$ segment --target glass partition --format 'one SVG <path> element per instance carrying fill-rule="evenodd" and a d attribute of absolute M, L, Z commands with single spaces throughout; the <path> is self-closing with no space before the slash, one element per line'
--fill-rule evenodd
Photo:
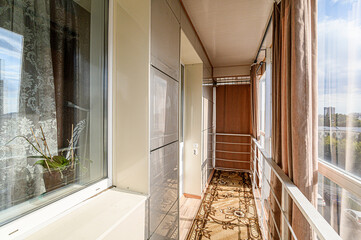
<path fill-rule="evenodd" d="M 106 82 L 107 5 L 106 1 L 94 0 L 47 0 L 43 1 L 27 0 L 14 1 L 6 0 L 0 2 L 0 225 L 4 224 L 85 187 L 107 176 L 107 95 Z"/>
<path fill-rule="evenodd" d="M 361 0 L 343 1 L 318 0 L 318 6 L 318 109 L 318 146 L 319 158 L 328 162 L 333 166 L 345 170 L 345 174 L 360 182 L 361 172 L 361 65 Z M 326 177 L 319 175 L 317 206 L 319 211 L 329 223 L 343 239 L 361 239 L 361 200 L 344 189 Z"/>
<path fill-rule="evenodd" d="M 361 177 L 361 78 L 361 70 L 360 66 L 361 58 L 361 0 L 347 1 L 334 1 L 320 0 L 318 4 L 318 78 L 319 87 L 318 91 L 319 95 L 318 103 L 319 125 L 319 157 L 357 176 Z"/>

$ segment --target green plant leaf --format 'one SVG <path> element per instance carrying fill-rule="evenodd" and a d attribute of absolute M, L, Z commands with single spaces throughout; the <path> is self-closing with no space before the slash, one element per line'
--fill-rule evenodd
<path fill-rule="evenodd" d="M 33 164 L 35 165 L 40 165 L 44 167 L 45 169 L 46 165 L 44 158 L 43 160 L 38 160 L 38 161 Z"/>
<path fill-rule="evenodd" d="M 56 169 L 62 167 L 62 163 L 60 163 L 53 161 L 54 162 L 48 161 L 48 164 L 50 168 Z"/>
<path fill-rule="evenodd" d="M 40 158 L 43 159 L 45 157 L 41 156 L 27 156 L 27 158 L 32 158 L 36 159 Z"/>
<path fill-rule="evenodd" d="M 68 164 L 71 162 L 63 156 L 53 156 L 53 161 L 59 163 L 63 165 L 64 164 Z"/>

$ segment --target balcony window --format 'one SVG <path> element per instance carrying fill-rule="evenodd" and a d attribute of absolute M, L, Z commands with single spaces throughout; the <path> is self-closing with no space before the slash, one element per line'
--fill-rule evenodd
<path fill-rule="evenodd" d="M 258 111 L 259 111 L 258 115 L 259 119 L 258 121 L 259 125 L 260 137 L 260 143 L 263 148 L 265 147 L 265 131 L 266 133 L 265 126 L 265 115 L 266 111 L 265 107 L 266 103 L 266 95 L 265 86 L 266 72 L 260 77 L 259 81 L 258 98 Z"/>
<path fill-rule="evenodd" d="M 106 1 L 53 0 L 45 1 L 26 0 L 20 1 L 5 0 L 0 2 L 0 226 L 86 187 L 102 179 L 107 177 L 107 124 L 106 54 Z"/>
<path fill-rule="evenodd" d="M 328 162 L 332 167 L 339 168 L 360 184 L 361 170 L 361 71 L 360 65 L 361 61 L 361 0 L 339 1 L 318 0 L 318 96 L 318 132 L 319 142 L 318 151 L 320 160 Z M 333 181 L 320 174 L 319 183 L 318 208 L 325 218 L 344 239 L 361 239 L 360 222 L 358 216 L 361 216 L 361 204 L 360 197 L 353 195 Z"/>
<path fill-rule="evenodd" d="M 259 126 L 260 136 L 259 142 L 263 148 L 267 153 L 271 155 L 271 136 L 272 132 L 271 125 L 271 88 L 272 74 L 271 72 L 272 66 L 270 61 L 271 49 L 268 47 L 266 56 L 267 60 L 261 65 L 259 72 L 261 72 L 261 68 L 263 68 L 263 74 L 259 76 L 258 93 L 258 122 Z"/>

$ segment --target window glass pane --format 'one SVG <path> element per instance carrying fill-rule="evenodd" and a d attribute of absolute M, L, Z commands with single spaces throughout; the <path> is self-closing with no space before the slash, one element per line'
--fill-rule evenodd
<path fill-rule="evenodd" d="M 319 94 L 318 109 L 319 127 L 318 131 L 319 137 L 319 157 L 357 176 L 361 176 L 361 66 L 361 0 L 334 1 L 324 0 L 318 0 L 318 68 Z"/>
<path fill-rule="evenodd" d="M 318 210 L 332 227 L 339 233 L 342 239 L 353 240 L 357 240 L 361 239 L 361 199 L 342 188 L 338 185 L 329 179 L 319 174 L 318 194 L 317 201 L 317 206 Z"/>
<path fill-rule="evenodd" d="M 265 129 L 265 111 L 266 113 L 265 104 L 265 96 L 266 98 L 265 86 L 266 72 L 264 72 L 259 81 L 258 98 L 258 111 L 259 111 L 258 115 L 259 119 L 258 119 L 260 135 L 260 143 L 263 148 L 265 147 L 265 134 L 266 130 Z"/>
<path fill-rule="evenodd" d="M 16 218 L 76 191 L 107 176 L 106 109 L 106 50 L 106 2 L 98 0 L 47 0 L 43 1 L 29 0 L 2 0 L 0 4 L 0 226 Z"/>

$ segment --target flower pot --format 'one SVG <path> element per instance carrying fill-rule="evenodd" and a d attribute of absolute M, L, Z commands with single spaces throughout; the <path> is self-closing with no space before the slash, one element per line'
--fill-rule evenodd
<path fill-rule="evenodd" d="M 48 169 L 44 169 L 43 176 L 44 182 L 45 184 L 46 192 L 49 192 L 67 185 L 75 182 L 75 165 L 74 167 L 68 166 L 67 168 L 60 172 L 59 170 L 51 170 L 50 173 Z"/>

